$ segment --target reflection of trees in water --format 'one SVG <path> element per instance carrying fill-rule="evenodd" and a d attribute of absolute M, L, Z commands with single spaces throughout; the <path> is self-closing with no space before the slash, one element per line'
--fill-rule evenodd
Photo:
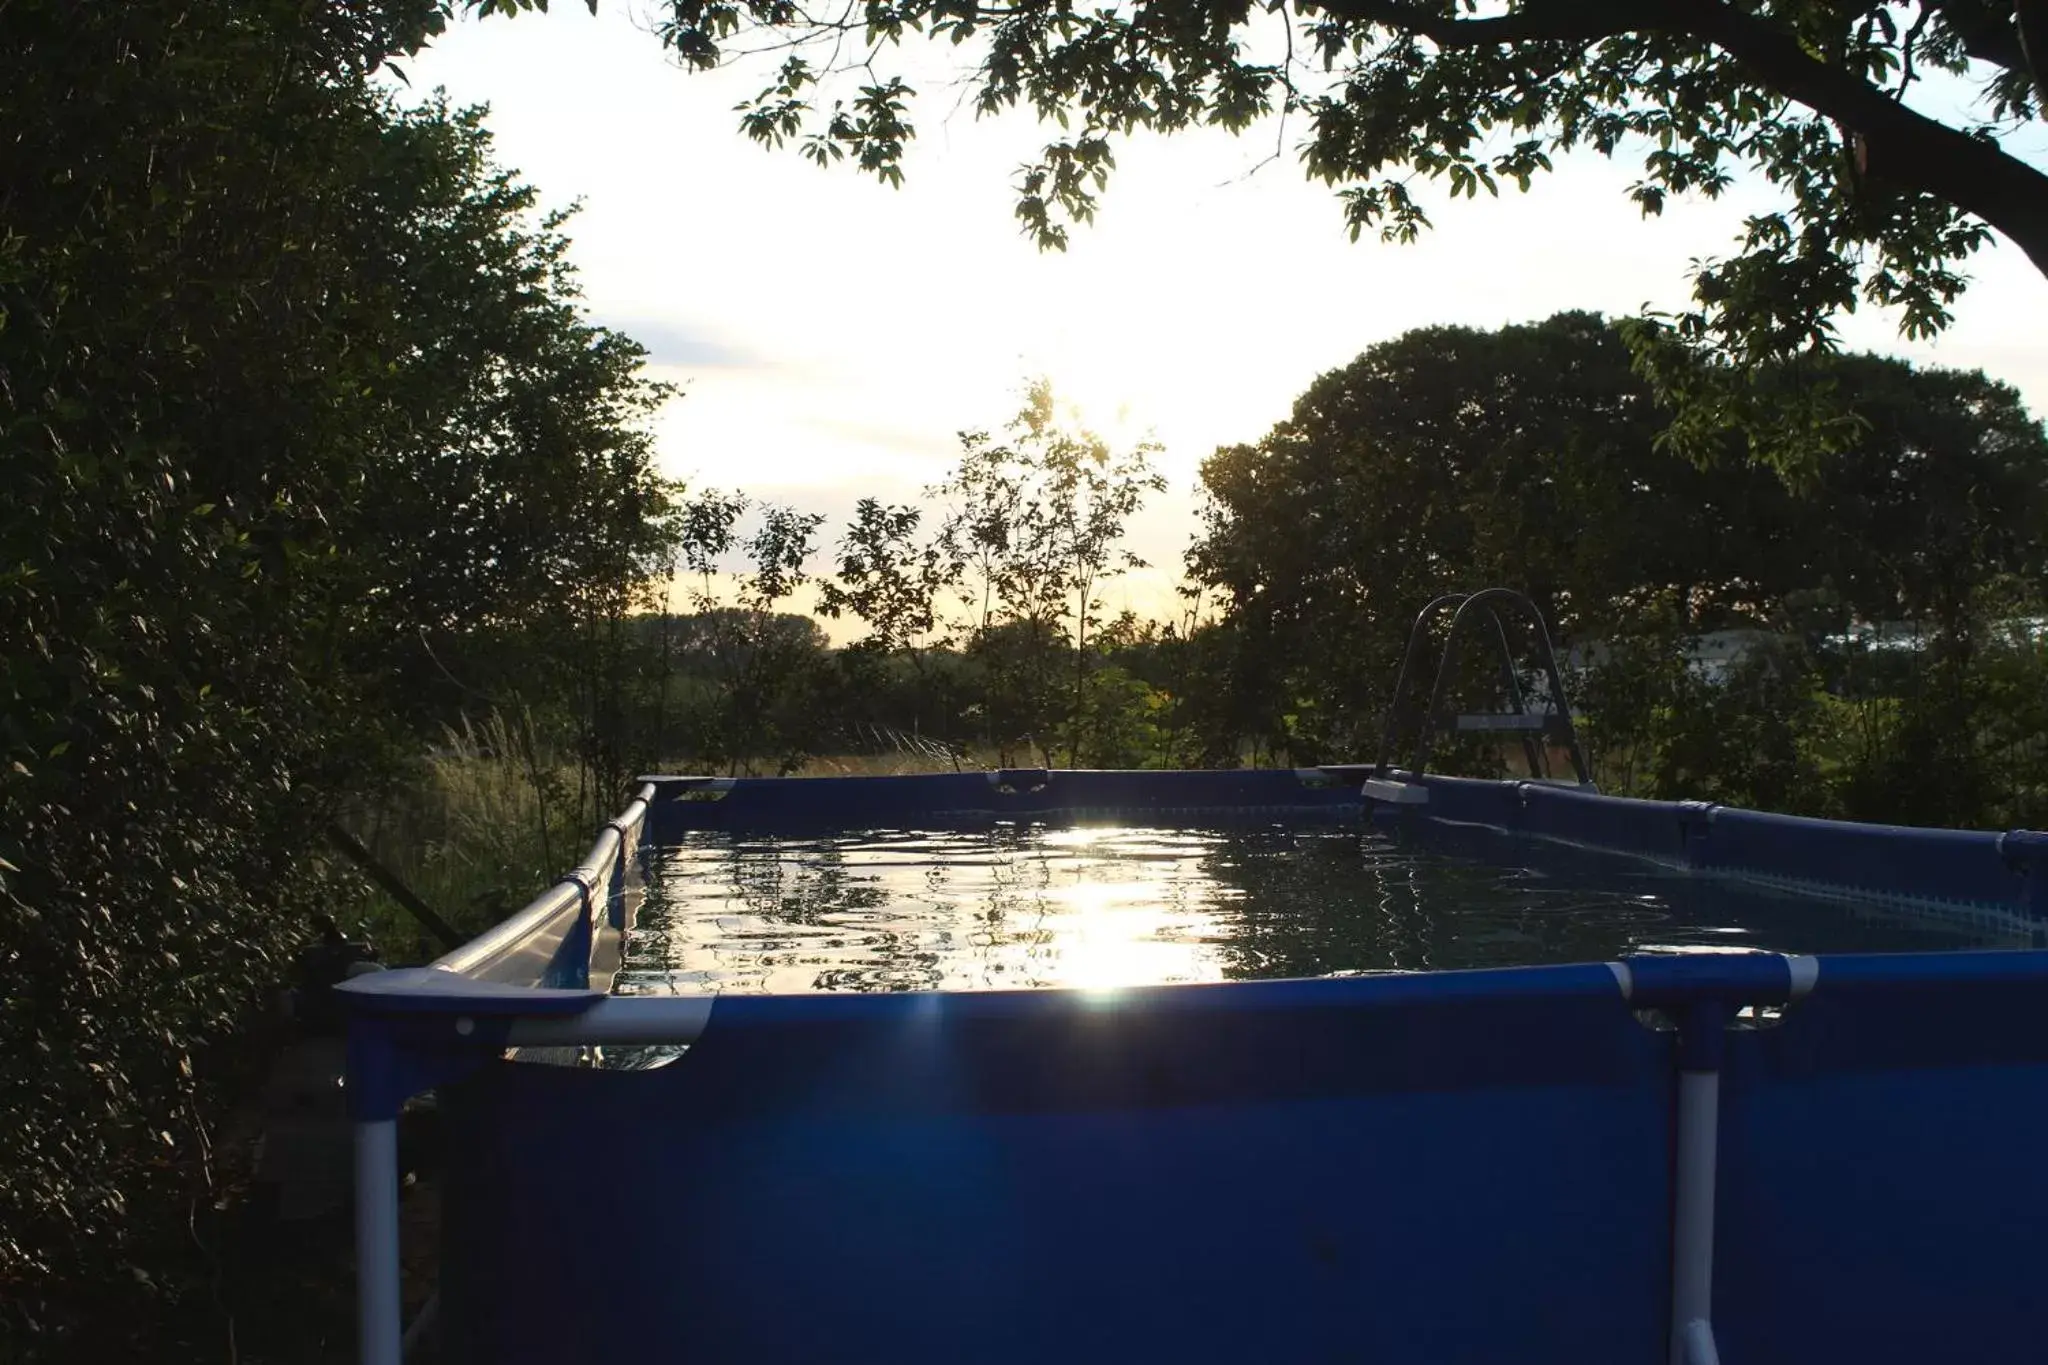
<path fill-rule="evenodd" d="M 1218 890 L 1219 908 L 1229 907 L 1228 934 L 1219 946 L 1226 975 L 1236 978 L 1323 975 L 1345 971 L 1446 969 L 1610 960 L 1633 952 L 1685 947 L 1754 948 L 1793 952 L 1910 950 L 1970 945 L 1974 932 L 1963 927 L 1919 925 L 1890 911 L 1777 895 L 1562 846 L 1534 847 L 1493 831 L 1435 831 L 1420 841 L 1372 833 L 1339 838 L 1271 834 L 1233 841 L 1204 859 L 1203 874 Z"/>
<path fill-rule="evenodd" d="M 973 978 L 984 988 L 1021 987 L 1045 984 L 1044 964 L 1055 934 L 1047 919 L 1051 913 L 1046 894 L 1052 882 L 1052 861 L 1041 831 L 1019 826 L 999 826 L 986 833 L 988 860 L 977 869 L 983 874 L 948 903 L 975 926 L 967 932 L 977 966 Z"/>
<path fill-rule="evenodd" d="M 1043 828 L 1003 825 L 986 830 L 920 839 L 916 845 L 930 861 L 919 868 L 915 885 L 872 885 L 885 919 L 863 939 L 866 961 L 840 965 L 818 977 L 818 989 L 927 989 L 947 983 L 985 988 L 1058 985 L 1064 979 L 1060 927 L 1073 914 L 1056 895 L 1069 879 L 1078 884 L 1097 880 L 1115 858 L 1092 849 L 1072 850 L 1047 842 Z M 1161 897 L 1170 900 L 1186 897 L 1187 887 L 1161 884 Z"/>
<path fill-rule="evenodd" d="M 1203 859 L 1202 873 L 1218 890 L 1219 910 L 1228 907 L 1229 936 L 1219 945 L 1227 975 L 1237 978 L 1312 976 L 1352 971 L 1423 970 L 1604 959 L 1629 950 L 1643 929 L 1671 918 L 1662 902 L 1645 902 L 1637 888 L 1604 888 L 1478 858 L 1481 850 L 1464 841 L 1424 846 L 1379 831 L 1341 835 L 1264 834 L 1235 837 Z"/>
<path fill-rule="evenodd" d="M 1232 833 L 1199 860 L 1200 875 L 1209 883 L 1221 934 L 1217 948 L 1226 976 L 1239 979 L 1326 975 L 1338 969 L 1411 969 L 1428 964 L 1420 930 L 1424 918 L 1410 867 L 1384 857 L 1382 842 L 1370 834 Z"/>
<path fill-rule="evenodd" d="M 797 842 L 734 842 L 728 860 L 728 878 L 733 898 L 750 913 L 772 922 L 794 926 L 817 926 L 844 914 L 879 909 L 890 899 L 877 874 L 848 868 L 845 841 L 820 839 Z"/>
<path fill-rule="evenodd" d="M 624 945 L 624 961 L 613 986 L 616 993 L 631 994 L 647 990 L 660 991 L 669 984 L 670 969 L 688 942 L 687 926 L 682 922 L 690 901 L 687 892 L 694 870 L 700 865 L 704 851 L 694 843 L 707 837 L 699 835 L 679 846 L 642 851 L 642 865 L 645 887 Z"/>
<path fill-rule="evenodd" d="M 1058 986 L 1072 983 L 1105 943 L 1088 941 L 1090 933 L 1101 933 L 1112 955 L 1141 939 L 1097 918 L 1140 913 L 1160 925 L 1151 936 L 1158 941 L 1210 947 L 1216 939 L 1209 889 L 1200 872 L 1199 853 L 1218 837 L 1213 832 L 1168 828 L 1118 828 L 1089 829 L 1082 843 L 1059 842 L 1047 835 L 1068 832 L 1037 829 L 1003 830 L 1005 858 L 997 863 L 979 901 L 978 917 L 992 928 L 980 983 L 992 986 Z M 1089 887 L 1104 892 L 1103 899 L 1090 903 Z M 1146 977 L 1121 984 L 1152 984 L 1160 978 Z"/>
<path fill-rule="evenodd" d="M 849 838 L 735 844 L 728 866 L 733 898 L 764 927 L 722 937 L 723 945 L 749 959 L 762 978 L 782 969 L 816 967 L 810 988 L 822 991 L 891 991 L 933 989 L 942 981 L 951 945 L 943 928 L 904 919 L 901 894 L 889 885 L 886 869 L 848 864 L 847 852 L 874 850 L 874 840 Z"/>

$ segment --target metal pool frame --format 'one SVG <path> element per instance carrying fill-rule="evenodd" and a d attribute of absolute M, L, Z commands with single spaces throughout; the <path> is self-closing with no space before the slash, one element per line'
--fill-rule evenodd
<path fill-rule="evenodd" d="M 744 1112 L 751 1151 L 789 1125 L 873 1124 L 895 1085 L 943 1166 L 951 1131 L 980 1133 L 1026 1163 L 1062 1142 L 1053 1172 L 1086 1187 L 1105 1127 L 1070 1135 L 1056 1125 L 1107 1112 L 1158 1150 L 1257 1111 L 1256 1137 L 1340 1170 L 1344 1150 L 1286 1130 L 1307 1107 L 1368 1140 L 1397 1141 L 1405 1116 L 1464 1094 L 1515 1129 L 1547 1084 L 1513 1068 L 1587 1038 L 1614 1052 L 1606 1079 L 1552 1079 L 1576 1095 L 1513 1146 L 1601 1211 L 1589 1226 L 1625 1230 L 1614 1313 L 1659 1329 L 1617 1328 L 1604 1357 L 1710 1365 L 1739 1343 L 1730 1360 L 1921 1358 L 1935 1341 L 1973 1354 L 2034 1351 L 2017 1326 L 2048 1305 L 2048 1165 L 2033 1153 L 2048 1133 L 2048 951 L 1802 956 L 1751 954 L 1637 957 L 1600 965 L 1132 990 L 1098 1023 L 1099 993 L 1066 991 L 845 997 L 612 997 L 607 992 L 639 897 L 638 852 L 691 829 L 778 832 L 1028 823 L 1257 824 L 1363 820 L 1475 825 L 1652 860 L 1690 873 L 1865 901 L 2040 943 L 2048 915 L 2048 835 L 1860 825 L 1602 796 L 1575 786 L 1330 769 L 1211 772 L 1006 771 L 840 779 L 649 778 L 578 866 L 522 911 L 432 965 L 352 979 L 347 1086 L 355 1132 L 361 1362 L 398 1365 L 404 1354 L 398 1275 L 398 1112 L 410 1097 L 437 1087 L 489 1091 L 484 1114 L 560 1113 L 569 1102 L 522 1092 L 567 1083 L 568 1067 L 532 1066 L 602 1044 L 696 1044 L 678 1072 L 748 1054 L 755 1078 L 804 1047 L 808 1079 L 778 1100 L 743 1078 L 618 1114 Z M 1588 1358 L 1576 1327 L 1437 1321 L 1437 1339 L 1387 1328 L 1370 1358 L 1435 1359 L 1519 1342 L 1521 1359 Z M 491 1150 L 473 1161 L 487 1202 L 530 1193 L 551 1211 L 492 1225 L 496 1239 L 556 1236 L 576 1198 L 561 1158 Z M 591 1127 L 568 1143 L 669 1142 L 645 1118 L 605 1120 L 626 1073 L 574 1072 Z M 524 1277 L 553 1247 L 508 1245 L 477 1276 L 508 1275 L 506 1333 L 587 1311 L 528 1305 Z M 900 1037 L 906 1020 L 940 1018 L 962 1041 L 942 1058 L 850 1051 L 836 1075 L 833 1039 Z M 1273 1231 L 1256 1208 L 1189 1252 L 1195 1278 Z M 1133 1164 L 1088 1197 L 1159 1213 L 1149 1166 Z M 800 1297 L 808 1203 L 764 1254 Z M 864 1309 L 844 1309 L 831 1350 L 859 1360 L 882 1348 Z M 1529 1265 L 1528 1303 L 1584 1290 L 1595 1272 Z M 746 1348 L 763 1359 L 817 1358 L 818 1340 L 796 1326 Z M 1421 1219 L 1445 1196 L 1388 1183 L 1371 1207 Z M 1180 1357 L 1243 1358 L 1227 1327 L 1213 1327 L 1169 1347 Z M 982 1227 L 1012 1205 L 925 1211 L 935 1228 Z M 1611 1141 L 1613 1168 L 1577 1161 L 1569 1114 L 1584 1112 L 1587 1142 Z M 1336 1322 L 1303 1328 L 1314 1345 L 1364 1340 Z M 1075 1039 L 1106 1027 L 1116 1040 L 1108 1063 Z M 705 1303 L 706 1358 L 732 1358 Z M 1717 1208 L 1735 1221 L 1717 1240 L 1734 1276 L 1716 1284 Z M 480 1327 L 478 1358 L 519 1346 Z M 1262 1076 L 1274 1049 L 1289 1053 L 1290 1080 Z M 1082 1292 L 1047 1270 L 1046 1301 Z M 989 1358 L 1032 1358 L 1022 1335 Z M 579 1360 L 616 1358 L 593 1343 L 565 1351 Z M 1459 1216 L 1512 1218 L 1497 1202 Z M 890 1336 L 890 1354 L 932 1355 Z M 1306 1292 L 1296 1265 L 1282 1296 Z M 1655 1284 L 1628 1267 L 1655 1260 Z"/>

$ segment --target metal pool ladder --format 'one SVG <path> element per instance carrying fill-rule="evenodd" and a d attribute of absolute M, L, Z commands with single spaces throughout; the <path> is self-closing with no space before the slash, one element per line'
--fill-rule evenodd
<path fill-rule="evenodd" d="M 1387 713 L 1380 747 L 1366 795 L 1397 804 L 1421 803 L 1427 796 L 1418 779 L 1426 771 L 1440 728 L 1465 733 L 1513 734 L 1520 738 L 1531 778 L 1552 781 L 1547 740 L 1562 741 L 1580 787 L 1593 788 L 1591 773 L 1578 739 L 1562 677 L 1543 615 L 1524 593 L 1494 586 L 1476 592 L 1442 594 L 1424 606 L 1411 627 Z M 1443 710 L 1457 655 L 1462 627 L 1487 622 L 1499 647 L 1509 711 L 1499 713 L 1451 713 Z M 1403 719 L 1411 674 L 1419 679 L 1418 660 L 1436 620 L 1446 611 L 1451 612 L 1433 685 L 1415 724 L 1416 745 L 1410 766 L 1404 770 L 1392 766 Z M 1501 612 L 1503 608 L 1523 615 L 1533 628 L 1547 682 L 1548 710 L 1530 710 Z"/>

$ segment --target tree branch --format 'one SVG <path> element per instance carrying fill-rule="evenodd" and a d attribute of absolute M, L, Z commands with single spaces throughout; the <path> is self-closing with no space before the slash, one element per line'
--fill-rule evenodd
<path fill-rule="evenodd" d="M 2037 100 L 2048 103 L 2048 0 L 2015 0 L 2014 6 L 2018 45 L 2036 89 Z"/>
<path fill-rule="evenodd" d="M 1716 45 L 1770 87 L 1863 137 L 1872 174 L 1937 196 L 1994 226 L 2023 250 L 2039 270 L 2048 275 L 2048 176 L 1985 141 L 1919 114 L 1847 71 L 1815 61 L 1791 36 L 1763 20 L 1715 0 L 1667 0 L 1661 8 L 1678 22 L 1670 24 Z"/>
<path fill-rule="evenodd" d="M 1861 137 L 1872 175 L 1934 195 L 1987 222 L 2017 244 L 2043 273 L 2048 275 L 2048 176 L 1986 141 L 1919 114 L 1849 71 L 1814 59 L 1789 32 L 1721 0 L 1603 0 L 1581 4 L 1550 0 L 1504 16 L 1463 20 L 1401 0 L 1318 0 L 1317 7 L 1336 18 L 1389 27 L 1423 37 L 1446 49 L 1536 41 L 1589 42 L 1630 32 L 1672 32 L 1703 40 L 1721 49 L 1763 84 Z M 1957 0 L 1942 8 L 1960 35 L 1997 47 L 2000 33 L 2024 71 L 2024 54 L 2010 25 L 1980 4 Z M 2048 7 L 2048 0 L 2026 0 L 2033 7 Z"/>
<path fill-rule="evenodd" d="M 2015 72 L 2028 72 L 2027 55 L 2004 8 L 1981 0 L 1926 0 L 1928 9 L 1940 12 L 1950 30 L 1961 40 L 1965 52 L 1972 58 Z"/>
<path fill-rule="evenodd" d="M 1916 77 L 1914 68 L 1915 50 L 1919 38 L 1934 12 L 1932 7 L 1922 9 L 1909 30 L 1901 41 L 1899 47 L 1901 58 L 1901 79 L 1892 96 L 1895 102 L 1902 100 Z"/>

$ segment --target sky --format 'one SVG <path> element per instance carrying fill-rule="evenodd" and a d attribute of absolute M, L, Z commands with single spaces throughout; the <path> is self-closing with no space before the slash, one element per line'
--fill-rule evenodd
<path fill-rule="evenodd" d="M 948 53 L 917 41 L 906 54 L 918 99 L 904 187 L 893 190 L 846 166 L 826 170 L 744 139 L 733 107 L 770 83 L 772 63 L 759 58 L 710 73 L 683 72 L 665 58 L 642 0 L 603 0 L 596 16 L 565 0 L 551 12 L 460 22 L 403 68 L 415 96 L 442 87 L 457 104 L 487 104 L 500 163 L 518 169 L 550 206 L 582 205 L 568 232 L 591 315 L 648 347 L 653 373 L 684 388 L 657 423 L 664 473 L 828 515 L 827 541 L 862 496 L 912 503 L 950 468 L 962 429 L 1000 429 L 1032 376 L 1046 375 L 1082 421 L 1115 440 L 1159 439 L 1169 488 L 1131 526 L 1131 546 L 1155 566 L 1109 592 L 1108 606 L 1164 615 L 1193 524 L 1199 463 L 1219 445 L 1257 440 L 1316 376 L 1411 328 L 1445 322 L 1492 327 L 1583 307 L 1616 315 L 1684 305 L 1689 261 L 1729 253 L 1743 216 L 1777 204 L 1767 187 L 1743 183 L 1717 201 L 1671 201 L 1661 218 L 1643 221 L 1623 193 L 1640 167 L 1587 154 L 1565 158 L 1528 193 L 1430 206 L 1436 228 L 1412 246 L 1348 240 L 1334 192 L 1304 179 L 1294 155 L 1302 130 L 1266 123 L 1237 138 L 1212 130 L 1125 141 L 1095 224 L 1074 228 L 1066 253 L 1042 253 L 1015 227 L 1013 174 L 1048 138 L 1027 113 L 976 120 Z M 1844 344 L 1988 373 L 2017 387 L 2037 415 L 2048 411 L 2048 280 L 2003 242 L 1973 258 L 1954 326 L 1933 344 L 1903 344 L 1893 318 L 1870 311 L 1841 320 Z"/>

